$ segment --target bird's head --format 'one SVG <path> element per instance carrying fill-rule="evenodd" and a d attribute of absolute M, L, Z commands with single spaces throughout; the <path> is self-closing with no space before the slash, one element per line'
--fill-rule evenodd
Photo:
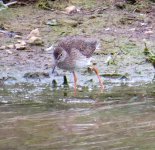
<path fill-rule="evenodd" d="M 55 60 L 52 73 L 54 73 L 55 68 L 58 64 L 59 63 L 63 63 L 63 62 L 65 59 L 67 55 L 67 52 L 61 47 L 56 47 L 54 50 L 53 56 L 54 58 L 54 62 Z"/>

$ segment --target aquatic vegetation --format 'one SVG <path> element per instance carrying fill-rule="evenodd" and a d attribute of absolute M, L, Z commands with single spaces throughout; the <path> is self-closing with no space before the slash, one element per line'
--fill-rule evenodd
<path fill-rule="evenodd" d="M 155 69 L 155 54 L 150 51 L 147 46 L 145 42 L 145 44 L 144 53 L 146 57 L 146 60 L 150 62 L 153 66 Z"/>

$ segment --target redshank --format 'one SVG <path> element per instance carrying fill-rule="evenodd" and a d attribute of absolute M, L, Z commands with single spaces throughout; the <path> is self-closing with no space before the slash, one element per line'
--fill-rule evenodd
<path fill-rule="evenodd" d="M 77 80 L 77 76 L 75 72 L 77 70 L 81 68 L 87 67 L 91 65 L 91 58 L 93 54 L 93 53 L 96 49 L 98 44 L 97 40 L 92 38 L 80 36 L 67 36 L 58 42 L 57 46 L 55 47 L 53 55 L 54 57 L 54 64 L 52 73 L 54 73 L 55 67 L 57 67 L 61 69 L 70 71 L 73 73 L 74 79 L 74 94 L 76 95 Z M 99 76 L 99 72 L 97 68 L 93 65 L 91 68 L 91 70 L 95 72 L 99 80 L 100 86 L 102 91 L 104 88 L 104 86 L 101 77 Z"/>

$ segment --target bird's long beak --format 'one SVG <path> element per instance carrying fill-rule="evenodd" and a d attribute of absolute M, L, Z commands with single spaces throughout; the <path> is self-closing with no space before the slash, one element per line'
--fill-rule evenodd
<path fill-rule="evenodd" d="M 56 67 L 56 63 L 53 67 L 52 71 L 52 75 L 54 72 Z"/>

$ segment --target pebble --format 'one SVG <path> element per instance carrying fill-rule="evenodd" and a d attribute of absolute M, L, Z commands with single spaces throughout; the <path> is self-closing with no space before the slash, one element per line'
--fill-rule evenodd
<path fill-rule="evenodd" d="M 37 28 L 33 30 L 32 30 L 28 36 L 27 35 L 27 39 L 30 39 L 32 37 L 40 37 L 40 33 L 38 28 Z"/>
<path fill-rule="evenodd" d="M 76 12 L 78 11 L 76 7 L 73 5 L 66 7 L 65 10 L 67 14 L 77 13 Z"/>
<path fill-rule="evenodd" d="M 7 50 L 5 51 L 9 54 L 12 54 L 13 52 L 9 50 Z"/>
<path fill-rule="evenodd" d="M 26 49 L 26 42 L 24 41 L 18 40 L 18 43 L 16 44 L 15 45 L 16 50 L 22 50 Z"/>
<path fill-rule="evenodd" d="M 34 45 L 42 45 L 43 43 L 42 39 L 40 38 L 42 37 L 39 37 L 33 36 L 29 38 L 27 42 L 28 43 Z"/>
<path fill-rule="evenodd" d="M 6 48 L 6 46 L 2 46 L 1 45 L 0 50 L 5 50 Z"/>
<path fill-rule="evenodd" d="M 17 39 L 21 39 L 23 37 L 19 35 L 15 35 L 14 38 Z"/>
<path fill-rule="evenodd" d="M 14 48 L 14 45 L 12 43 L 11 45 L 7 45 L 7 48 L 12 49 Z"/>

